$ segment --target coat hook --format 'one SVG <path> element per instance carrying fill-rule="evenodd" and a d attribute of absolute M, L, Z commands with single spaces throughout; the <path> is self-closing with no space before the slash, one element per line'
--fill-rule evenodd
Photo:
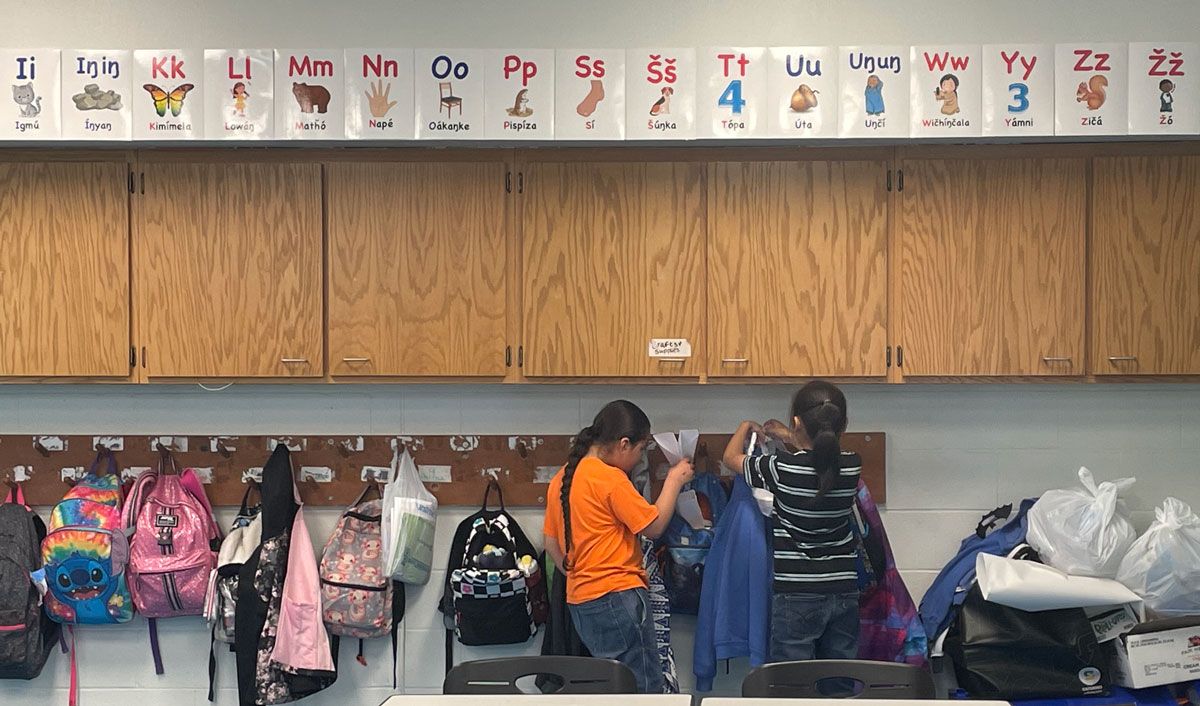
<path fill-rule="evenodd" d="M 51 454 L 50 450 L 45 447 L 41 442 L 40 439 L 35 439 L 33 444 L 36 451 L 44 457 L 49 458 Z"/>

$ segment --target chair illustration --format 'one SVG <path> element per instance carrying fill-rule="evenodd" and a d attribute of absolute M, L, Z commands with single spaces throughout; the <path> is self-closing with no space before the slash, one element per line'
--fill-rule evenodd
<path fill-rule="evenodd" d="M 460 664 L 451 669 L 444 679 L 443 694 L 478 695 L 484 694 L 503 695 L 534 693 L 577 694 L 632 694 L 637 692 L 635 677 L 628 667 L 614 660 L 585 657 L 555 656 L 531 656 L 470 661 Z M 544 686 L 540 688 L 531 686 L 538 677 Z M 518 681 L 529 684 L 525 689 Z"/>
<path fill-rule="evenodd" d="M 935 698 L 936 691 L 930 672 L 909 664 L 853 660 L 814 660 L 769 664 L 755 669 L 746 676 L 742 685 L 742 696 L 758 698 L 796 698 L 905 699 L 922 700 Z"/>
<path fill-rule="evenodd" d="M 450 82 L 439 82 L 439 89 L 440 97 L 439 114 L 442 108 L 446 109 L 448 119 L 451 116 L 453 107 L 457 106 L 461 118 L 462 114 L 462 98 L 453 95 L 452 86 Z"/>

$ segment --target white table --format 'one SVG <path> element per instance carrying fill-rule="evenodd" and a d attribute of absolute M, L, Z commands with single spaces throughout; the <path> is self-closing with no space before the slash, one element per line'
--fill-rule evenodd
<path fill-rule="evenodd" d="M 611 706 L 618 703 L 622 706 L 692 706 L 692 696 L 688 694 L 668 695 L 606 695 L 523 694 L 519 695 L 394 695 L 385 700 L 381 706 L 507 706 L 515 703 L 533 706 Z"/>
<path fill-rule="evenodd" d="M 701 706 L 929 706 L 937 704 L 960 704 L 964 706 L 1010 706 L 1008 702 L 1000 701 L 954 701 L 902 700 L 860 699 L 743 698 L 714 697 L 702 699 Z"/>

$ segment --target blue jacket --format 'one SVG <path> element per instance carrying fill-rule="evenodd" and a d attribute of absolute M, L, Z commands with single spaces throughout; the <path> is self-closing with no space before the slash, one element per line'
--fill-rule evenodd
<path fill-rule="evenodd" d="M 767 663 L 769 652 L 770 607 L 773 575 L 772 558 L 766 519 L 760 512 L 749 487 L 740 476 L 734 478 L 732 497 L 717 523 L 713 543 L 705 564 L 695 638 L 693 670 L 698 691 L 711 691 L 718 660 L 748 656 L 752 668 Z"/>

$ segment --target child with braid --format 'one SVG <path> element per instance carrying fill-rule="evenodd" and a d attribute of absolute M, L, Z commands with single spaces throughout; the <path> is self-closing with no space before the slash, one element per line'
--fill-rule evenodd
<path fill-rule="evenodd" d="M 546 550 L 567 577 L 567 601 L 575 629 L 593 656 L 618 660 L 632 670 L 640 693 L 662 693 L 663 675 L 655 637 L 638 533 L 654 539 L 662 534 L 674 514 L 677 497 L 683 485 L 693 478 L 692 462 L 685 460 L 673 466 L 655 503 L 650 505 L 635 489 L 628 475 L 638 466 L 651 440 L 651 423 L 643 411 L 631 402 L 621 400 L 608 403 L 575 438 L 566 464 L 553 478 L 548 489 L 544 528 Z"/>

